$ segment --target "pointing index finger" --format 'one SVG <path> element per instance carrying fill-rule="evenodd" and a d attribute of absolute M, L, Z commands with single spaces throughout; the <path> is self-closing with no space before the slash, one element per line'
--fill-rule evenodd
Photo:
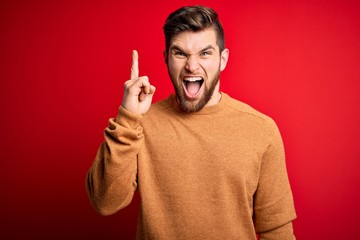
<path fill-rule="evenodd" d="M 130 79 L 134 79 L 138 78 L 139 74 L 138 59 L 138 52 L 135 50 L 133 50 L 132 55 L 132 63 Z"/>

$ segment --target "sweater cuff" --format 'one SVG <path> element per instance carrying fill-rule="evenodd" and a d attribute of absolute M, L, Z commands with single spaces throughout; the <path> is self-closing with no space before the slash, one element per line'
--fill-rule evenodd
<path fill-rule="evenodd" d="M 117 117 L 115 118 L 115 122 L 118 123 L 118 124 L 128 128 L 136 129 L 140 126 L 140 122 L 142 118 L 142 115 L 132 113 L 121 106 L 120 105 Z"/>
<path fill-rule="evenodd" d="M 262 233 L 260 233 L 260 240 L 268 240 L 272 239 L 277 240 L 295 240 L 296 238 L 294 234 L 292 223 L 293 222 L 290 222 L 276 229 Z"/>

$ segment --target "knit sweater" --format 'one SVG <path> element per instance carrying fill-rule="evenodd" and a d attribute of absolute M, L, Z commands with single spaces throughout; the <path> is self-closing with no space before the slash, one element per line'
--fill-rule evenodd
<path fill-rule="evenodd" d="M 109 120 L 109 125 L 105 130 L 105 140 L 99 149 L 94 162 L 88 173 L 86 184 L 89 197 L 95 209 L 104 215 L 112 214 L 125 207 L 131 202 L 134 192 L 139 191 L 140 203 L 137 239 L 243 239 L 247 240 L 256 239 L 256 232 L 263 239 L 295 239 L 291 223 L 296 217 L 291 190 L 287 174 L 282 140 L 274 120 L 222 92 L 222 99 L 218 104 L 206 107 L 196 113 L 186 114 L 178 110 L 174 95 L 153 105 L 144 116 L 133 114 L 120 107 L 118 117 Z"/>

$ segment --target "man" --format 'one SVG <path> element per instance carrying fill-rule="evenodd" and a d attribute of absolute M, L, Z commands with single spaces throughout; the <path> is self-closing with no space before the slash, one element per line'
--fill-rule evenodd
<path fill-rule="evenodd" d="M 99 149 L 95 160 L 87 176 L 87 191 L 93 206 L 103 215 L 112 214 L 125 207 L 131 202 L 134 192 L 139 190 L 140 198 L 139 223 L 137 233 L 137 239 L 256 239 L 256 232 L 263 239 L 295 239 L 291 222 L 296 218 L 291 191 L 287 175 L 281 136 L 273 120 L 245 104 L 234 99 L 219 90 L 219 73 L 225 69 L 230 51 L 224 47 L 224 33 L 216 13 L 212 9 L 200 6 L 182 8 L 169 15 L 164 26 L 166 45 L 164 55 L 169 75 L 175 90 L 175 94 L 164 100 L 151 105 L 155 87 L 151 85 L 147 77 L 138 76 L 138 53 L 133 51 L 131 77 L 125 84 L 123 101 L 116 119 L 109 119 L 109 125 L 105 130 L 105 140 Z"/>

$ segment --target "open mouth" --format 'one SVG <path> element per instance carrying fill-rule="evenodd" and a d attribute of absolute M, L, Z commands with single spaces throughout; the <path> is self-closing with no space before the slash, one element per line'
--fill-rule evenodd
<path fill-rule="evenodd" d="M 187 96 L 187 98 L 192 100 L 197 99 L 201 91 L 203 84 L 204 81 L 203 78 L 199 77 L 185 77 L 183 80 L 183 84 L 186 96 Z"/>

